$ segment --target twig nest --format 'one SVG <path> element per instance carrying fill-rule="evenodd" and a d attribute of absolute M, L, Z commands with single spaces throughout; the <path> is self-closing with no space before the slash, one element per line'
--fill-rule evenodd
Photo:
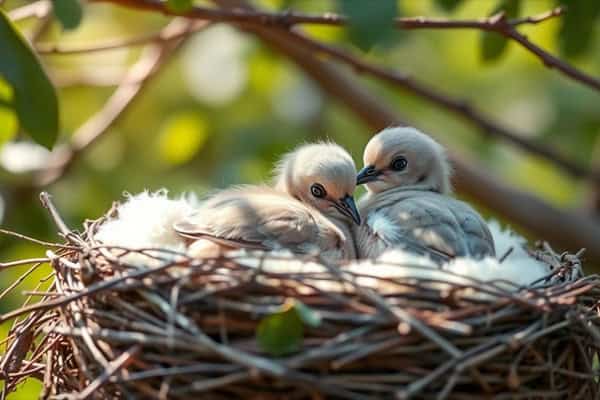
<path fill-rule="evenodd" d="M 51 251 L 54 273 L 52 286 L 40 302 L 9 312 L 2 319 L 22 316 L 13 329 L 0 366 L 8 391 L 28 376 L 44 381 L 44 398 L 216 398 L 363 398 L 470 399 L 486 397 L 507 398 L 595 398 L 600 392 L 595 365 L 600 347 L 599 276 L 576 277 L 570 273 L 581 266 L 576 256 L 556 255 L 547 247 L 538 253 L 550 272 L 531 286 L 505 281 L 483 281 L 448 270 L 439 270 L 407 256 L 343 265 L 326 264 L 313 257 L 304 258 L 285 253 L 239 252 L 199 260 L 177 250 L 152 248 L 134 249 L 100 243 L 95 235 L 109 217 L 87 223 L 81 235 L 70 233 L 70 245 Z"/>

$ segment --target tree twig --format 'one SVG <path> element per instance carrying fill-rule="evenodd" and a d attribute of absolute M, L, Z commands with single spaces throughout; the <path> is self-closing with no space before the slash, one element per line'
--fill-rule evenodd
<path fill-rule="evenodd" d="M 490 17 L 470 20 L 453 20 L 438 18 L 415 17 L 407 18 L 396 18 L 394 21 L 396 28 L 409 30 L 420 29 L 475 29 L 497 33 L 515 41 L 540 59 L 547 67 L 557 69 L 567 76 L 593 89 L 600 91 L 600 79 L 591 76 L 547 52 L 527 39 L 527 37 L 518 32 L 515 27 L 525 24 L 537 24 L 560 15 L 564 12 L 564 8 L 559 7 L 539 15 L 511 20 L 506 19 L 504 13 L 499 13 Z M 288 28 L 300 24 L 315 24 L 341 26 L 348 24 L 348 17 L 332 13 L 327 13 L 323 15 L 315 15 L 292 12 L 285 12 L 275 13 L 236 9 L 218 10 L 202 7 L 195 7 L 183 14 L 187 17 L 222 22 L 231 22 Z M 155 0 L 92 0 L 99 2 L 111 2 L 130 7 L 156 11 L 169 15 L 182 15 L 168 9 L 163 1 Z"/>
<path fill-rule="evenodd" d="M 69 145 L 55 150 L 47 168 L 36 177 L 34 186 L 41 187 L 51 184 L 63 176 L 79 155 L 102 136 L 123 114 L 147 85 L 149 80 L 169 58 L 173 51 L 177 49 L 187 34 L 206 27 L 209 23 L 202 21 L 190 21 L 182 19 L 176 19 L 164 28 L 162 34 L 168 37 L 177 36 L 178 38 L 169 41 L 151 44 L 146 47 L 139 61 L 131 67 L 121 83 L 100 111 L 87 121 L 75 132 Z"/>
<path fill-rule="evenodd" d="M 575 177 L 590 179 L 600 183 L 600 171 L 590 169 L 566 157 L 549 146 L 534 141 L 519 133 L 506 128 L 491 120 L 464 100 L 456 99 L 426 85 L 407 75 L 365 62 L 346 51 L 314 40 L 294 30 L 293 34 L 306 45 L 310 45 L 314 51 L 330 56 L 349 65 L 357 72 L 369 74 L 415 94 L 469 121 L 484 132 L 516 145 L 557 165 Z M 443 19 L 418 17 L 410 18 L 399 18 L 395 21 L 399 27 L 404 29 L 443 28 L 474 28 L 510 36 L 515 40 L 527 47 L 535 54 L 541 57 L 547 65 L 561 70 L 573 78 L 588 82 L 593 87 L 596 81 L 600 90 L 600 81 L 588 76 L 549 54 L 529 41 L 513 27 L 523 24 L 536 24 L 562 14 L 563 9 L 559 7 L 545 13 L 512 21 L 506 19 L 502 13 L 484 19 L 454 21 Z M 241 8 L 217 9 L 195 7 L 185 15 L 194 18 L 204 18 L 215 21 L 224 21 L 240 23 L 249 27 L 260 27 L 289 28 L 295 24 L 312 23 L 335 25 L 342 25 L 347 22 L 346 18 L 337 14 L 313 15 L 294 13 L 269 13 Z M 150 0 L 94 0 L 120 4 L 126 6 L 172 14 L 161 2 Z M 291 32 L 287 30 L 280 32 Z"/>

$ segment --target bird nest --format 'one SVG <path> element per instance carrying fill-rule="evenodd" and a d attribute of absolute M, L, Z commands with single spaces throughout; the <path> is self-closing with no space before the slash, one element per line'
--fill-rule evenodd
<path fill-rule="evenodd" d="M 445 279 L 421 277 L 390 278 L 378 273 L 374 267 L 362 271 L 307 258 L 250 253 L 197 260 L 176 252 L 158 249 L 132 249 L 104 246 L 94 240 L 94 233 L 107 218 L 86 222 L 82 234 L 68 230 L 47 197 L 41 197 L 56 222 L 66 244 L 46 244 L 53 272 L 51 283 L 40 302 L 27 304 L 2 316 L 2 322 L 19 317 L 8 335 L 0 369 L 7 393 L 27 377 L 43 381 L 43 398 L 100 398 L 213 399 L 340 398 L 497 399 L 598 398 L 600 391 L 596 366 L 600 347 L 600 276 L 576 277 L 571 272 L 580 265 L 576 256 L 556 255 L 547 247 L 537 253 L 553 267 L 550 276 L 528 287 L 512 287 L 508 282 L 483 282 L 447 273 Z"/>

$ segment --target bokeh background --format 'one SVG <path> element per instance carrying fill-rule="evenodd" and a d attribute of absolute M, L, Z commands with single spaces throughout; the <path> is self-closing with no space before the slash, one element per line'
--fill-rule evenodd
<path fill-rule="evenodd" d="M 332 139 L 348 149 L 360 168 L 363 148 L 372 132 L 346 108 L 328 97 L 294 65 L 250 35 L 240 32 L 226 24 L 217 24 L 197 34 L 176 52 L 126 113 L 100 140 L 88 149 L 62 178 L 47 188 L 68 224 L 76 229 L 86 219 L 98 218 L 125 193 L 167 188 L 173 196 L 189 191 L 199 193 L 233 184 L 267 181 L 274 161 L 284 152 L 305 141 Z M 481 55 L 482 33 L 475 30 L 430 30 L 398 31 L 366 52 L 354 46 L 343 28 L 307 26 L 302 29 L 315 38 L 348 48 L 370 61 L 397 69 L 456 97 L 466 99 L 495 120 L 531 138 L 553 146 L 582 165 L 600 164 L 600 94 L 543 66 L 539 60 L 512 42 L 500 58 L 484 61 Z M 492 174 L 557 206 L 589 212 L 592 218 L 598 218 L 600 210 L 587 209 L 594 189 L 584 181 L 572 179 L 553 164 L 485 136 L 473 126 L 442 109 L 411 94 L 361 76 L 365 86 L 424 131 L 434 132 L 436 138 L 455 152 L 484 165 Z M 0 105 L 0 211 L 2 227 L 45 240 L 58 240 L 55 229 L 30 186 L 32 176 L 45 167 L 50 153 L 21 133 L 13 111 Z M 77 55 L 51 54 L 41 58 L 59 90 L 61 133 L 59 140 L 63 142 L 103 105 L 129 67 L 139 57 L 141 46 Z M 107 4 L 91 4 L 84 6 L 84 18 L 77 30 L 63 31 L 59 22 L 51 22 L 38 42 L 66 45 L 98 44 L 114 38 L 133 37 L 158 31 L 171 19 L 152 13 L 143 13 Z M 520 28 L 532 41 L 594 76 L 600 76 L 600 18 L 581 34 L 582 49 L 570 49 L 564 42 L 563 19 L 556 18 L 537 25 L 527 25 Z M 462 19 L 489 16 L 499 4 L 491 0 L 464 0 L 454 9 L 443 8 L 445 1 L 409 0 L 398 2 L 401 16 L 435 16 Z M 0 235 L 0 262 L 44 255 L 42 247 Z M 263 1 L 254 3 L 271 10 L 293 9 L 313 13 L 336 10 L 335 1 Z M 0 314 L 23 303 L 22 290 L 31 290 L 49 271 L 46 265 L 33 271 L 14 292 L 0 299 Z M 547 0 L 522 1 L 520 15 L 533 15 L 555 7 L 559 2 Z M 30 379 L 8 398 L 28 399 L 37 395 L 41 384 Z M 0 269 L 0 292 L 30 267 Z M 35 27 L 35 18 L 17 22 L 17 26 L 24 34 Z M 0 7 L 6 11 L 25 5 L 25 1 L 5 0 Z M 488 217 L 494 217 L 483 204 L 474 204 Z M 11 324 L 0 325 L 0 338 L 4 337 Z M 511 222 L 511 227 L 533 239 L 530 234 Z"/>

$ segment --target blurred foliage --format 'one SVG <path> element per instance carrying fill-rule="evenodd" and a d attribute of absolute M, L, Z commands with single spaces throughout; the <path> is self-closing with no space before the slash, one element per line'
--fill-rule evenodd
<path fill-rule="evenodd" d="M 202 194 L 216 187 L 269 180 L 271 167 L 280 154 L 303 142 L 329 138 L 348 148 L 359 167 L 369 130 L 342 105 L 328 99 L 292 64 L 264 46 L 254 38 L 221 23 L 195 35 L 163 69 L 120 121 L 76 162 L 72 170 L 49 189 L 69 226 L 80 227 L 83 219 L 100 217 L 124 193 L 167 187 L 174 196 L 189 190 Z M 482 63 L 482 46 L 486 39 L 476 30 L 421 30 L 386 33 L 374 17 L 366 53 L 354 47 L 350 31 L 337 27 L 305 26 L 308 35 L 351 50 L 370 61 L 396 69 L 457 98 L 463 98 L 498 121 L 532 139 L 553 146 L 583 164 L 600 164 L 600 95 L 542 65 L 538 59 L 514 43 L 491 44 L 494 63 Z M 454 151 L 475 160 L 512 185 L 537 194 L 554 205 L 582 210 L 591 190 L 584 182 L 573 180 L 550 163 L 480 134 L 472 125 L 422 99 L 369 78 L 358 78 L 407 120 L 430 133 Z M 20 89 L 4 71 L 0 80 L 0 161 L 0 213 L 3 227 L 46 240 L 59 240 L 52 224 L 26 185 L 37 168 L 42 168 L 49 154 L 23 134 L 28 125 L 15 113 L 11 100 Z M 60 143 L 66 142 L 77 128 L 102 107 L 117 82 L 140 54 L 140 47 L 74 55 L 48 54 L 40 60 L 57 85 L 60 108 Z M 545 12 L 560 3 L 570 7 L 566 16 L 536 25 L 522 26 L 518 29 L 539 45 L 593 75 L 600 76 L 600 27 L 597 1 L 573 0 L 521 1 L 520 17 Z M 92 45 L 118 38 L 135 37 L 159 31 L 170 19 L 157 14 L 138 12 L 106 4 L 86 4 L 83 18 L 74 30 L 63 29 L 77 25 L 58 13 L 59 21 L 53 21 L 38 41 L 66 46 Z M 496 0 L 406 0 L 395 3 L 397 15 L 443 17 L 463 19 L 492 15 L 502 4 Z M 293 9 L 313 14 L 342 8 L 362 19 L 357 2 L 261 0 L 256 2 L 271 10 Z M 43 256 L 44 249 L 4 236 L 0 237 L 0 261 Z M 44 265 L 23 281 L 12 294 L 0 300 L 0 314 L 25 300 L 20 291 L 33 289 L 50 268 Z M 25 266 L 0 271 L 0 292 L 30 267 Z M 30 399 L 39 389 L 38 382 L 26 382 L 11 398 Z M 28 38 L 37 25 L 31 18 L 15 25 Z M 0 8 L 6 12 L 27 3 L 22 0 L 5 0 Z M 16 57 L 1 47 L 0 66 L 16 62 Z M 40 76 L 31 66 L 21 69 L 29 82 Z M 2 324 L 2 333 L 7 332 L 11 324 Z M 490 216 L 484 205 L 475 204 Z M 27 100 L 40 99 L 38 93 Z"/>

